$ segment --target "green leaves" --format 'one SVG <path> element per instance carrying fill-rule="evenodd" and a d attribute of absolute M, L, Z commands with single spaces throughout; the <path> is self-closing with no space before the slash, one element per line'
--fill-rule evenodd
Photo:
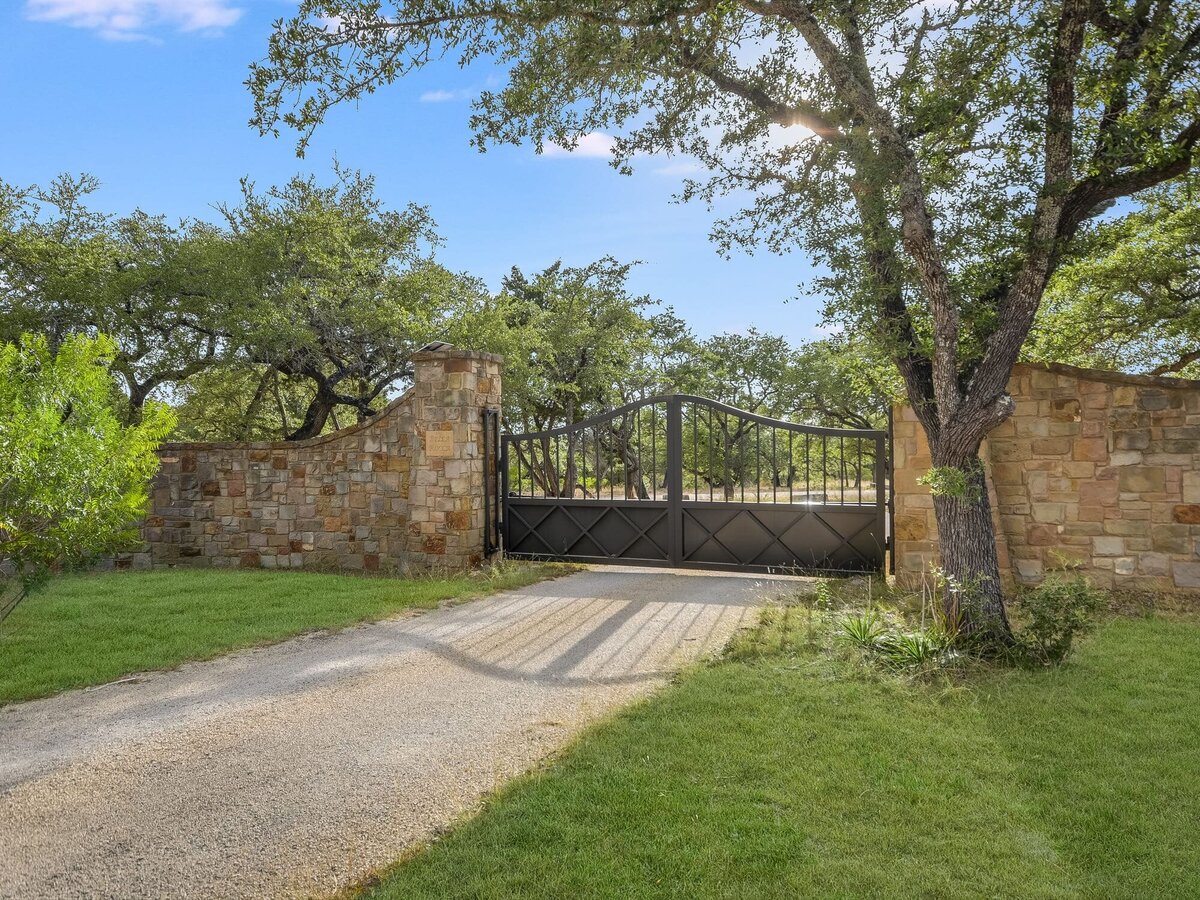
<path fill-rule="evenodd" d="M 979 484 L 981 480 L 981 463 L 979 471 L 968 471 L 967 469 L 954 466 L 936 466 L 917 478 L 917 482 L 928 487 L 933 496 L 957 498 L 974 504 L 982 498 Z"/>
<path fill-rule="evenodd" d="M 1073 363 L 1078 365 L 1193 377 L 1200 375 L 1200 197 L 1200 183 L 1193 177 L 1149 193 L 1142 206 L 1118 218 L 1097 222 L 1082 237 L 1078 253 L 1060 269 L 1048 287 L 1045 303 L 1025 352 L 1032 359 Z"/>
<path fill-rule="evenodd" d="M 653 324 L 646 314 L 650 298 L 630 294 L 626 282 L 631 266 L 607 257 L 581 267 L 570 267 L 557 263 L 530 277 L 515 267 L 504 282 L 504 292 L 499 300 L 507 328 L 502 351 L 506 357 L 505 388 L 506 413 L 512 422 L 537 429 L 581 419 L 604 408 L 619 405 L 627 399 L 622 393 L 653 387 Z"/>
<path fill-rule="evenodd" d="M 88 176 L 58 178 L 46 189 L 17 190 L 0 182 L 0 340 L 16 342 L 24 332 L 45 334 L 53 345 L 71 335 L 103 333 L 112 340 L 111 370 L 124 394 L 118 413 L 124 422 L 137 422 L 149 397 L 180 402 L 186 434 L 217 439 L 306 437 L 372 413 L 408 375 L 411 350 L 431 340 L 462 333 L 467 322 L 490 334 L 487 291 L 477 280 L 450 272 L 432 259 L 439 240 L 428 210 L 415 205 L 391 210 L 376 196 L 372 178 L 335 165 L 332 183 L 301 176 L 265 191 L 244 180 L 241 203 L 221 208 L 222 225 L 189 220 L 175 225 L 140 210 L 120 218 L 92 211 L 85 205 L 98 183 Z"/>
<path fill-rule="evenodd" d="M 375 194 L 373 178 L 335 166 L 335 180 L 326 186 L 313 177 L 298 177 L 263 192 L 245 181 L 240 205 L 221 208 L 227 227 L 226 241 L 233 277 L 242 285 L 239 301 L 219 326 L 242 361 L 271 369 L 306 386 L 310 398 L 298 421 L 282 424 L 290 439 L 320 435 L 338 406 L 349 406 L 351 416 L 363 418 L 381 405 L 388 390 L 410 374 L 409 356 L 417 347 L 444 334 L 461 306 L 471 300 L 458 278 L 433 262 L 432 251 L 439 241 L 428 209 L 411 204 L 401 210 L 388 209 Z"/>
<path fill-rule="evenodd" d="M 118 218 L 91 210 L 86 203 L 99 184 L 89 175 L 58 177 L 48 188 L 19 190 L 0 183 L 0 340 L 16 342 L 24 332 L 46 334 L 54 343 L 71 334 L 106 334 L 113 342 L 112 372 L 119 376 L 127 401 L 120 414 L 125 421 L 136 421 L 147 397 L 217 362 L 221 348 L 218 322 L 229 303 L 229 266 L 220 241 L 211 226 L 196 222 L 171 223 L 140 211 Z"/>
<path fill-rule="evenodd" d="M 1070 657 L 1076 641 L 1094 629 L 1097 618 L 1109 602 L 1108 595 L 1082 576 L 1053 574 L 1038 586 L 1022 590 L 1016 597 L 1016 609 L 1022 626 L 1017 634 L 1018 646 L 1029 662 L 1039 665 L 1060 665 Z"/>
<path fill-rule="evenodd" d="M 137 534 L 133 526 L 144 511 L 149 480 L 157 470 L 156 446 L 174 425 L 174 416 L 163 404 L 148 404 L 138 425 L 122 426 L 113 407 L 114 385 L 109 369 L 117 350 L 109 338 L 68 337 L 54 353 L 44 335 L 24 335 L 18 343 L 0 343 L 0 561 L 26 586 L 54 568 L 76 566 L 97 554 L 117 550 Z"/>

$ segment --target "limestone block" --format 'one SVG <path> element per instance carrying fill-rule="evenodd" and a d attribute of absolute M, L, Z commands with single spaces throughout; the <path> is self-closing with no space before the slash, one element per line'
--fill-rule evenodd
<path fill-rule="evenodd" d="M 1153 576 L 1165 576 L 1170 574 L 1171 564 L 1171 558 L 1167 554 L 1154 552 L 1142 552 L 1139 557 L 1139 569 L 1142 574 Z"/>
<path fill-rule="evenodd" d="M 1200 563 L 1194 562 L 1174 562 L 1172 576 L 1176 587 L 1188 589 L 1200 589 Z"/>
<path fill-rule="evenodd" d="M 1133 557 L 1119 557 L 1113 560 L 1115 574 L 1128 576 L 1134 574 L 1137 566 L 1137 560 Z"/>
<path fill-rule="evenodd" d="M 1140 430 L 1118 431 L 1113 436 L 1113 445 L 1116 450 L 1145 450 L 1151 446 L 1151 434 L 1149 429 L 1138 429 Z"/>
<path fill-rule="evenodd" d="M 1182 475 L 1182 498 L 1185 503 L 1200 503 L 1200 466 L 1194 471 L 1185 471 Z"/>
<path fill-rule="evenodd" d="M 1121 492 L 1144 493 L 1161 493 L 1165 487 L 1165 471 L 1160 467 L 1128 467 L 1121 470 L 1119 477 L 1119 484 Z"/>
<path fill-rule="evenodd" d="M 1103 530 L 1106 535 L 1150 537 L 1150 522 L 1123 518 L 1121 519 L 1108 519 L 1103 524 Z"/>
<path fill-rule="evenodd" d="M 1052 437 L 1034 439 L 1031 445 L 1032 453 L 1038 457 L 1067 455 L 1071 451 L 1072 443 L 1068 437 Z"/>
<path fill-rule="evenodd" d="M 1078 502 L 1082 506 L 1112 507 L 1116 505 L 1119 495 L 1118 485 L 1115 480 L 1108 479 L 1083 482 L 1078 487 Z"/>
<path fill-rule="evenodd" d="M 1144 460 L 1144 454 L 1140 451 L 1115 451 L 1109 455 L 1108 461 L 1111 466 L 1118 467 L 1122 467 L 1137 466 L 1142 464 Z"/>
<path fill-rule="evenodd" d="M 1046 524 L 1032 524 L 1026 528 L 1026 543 L 1031 546 L 1054 546 L 1059 540 L 1059 529 L 1063 527 Z"/>
<path fill-rule="evenodd" d="M 1033 502 L 1032 507 L 1032 517 L 1034 522 L 1043 523 L 1060 524 L 1064 521 L 1065 513 L 1065 504 L 1056 502 Z"/>
<path fill-rule="evenodd" d="M 1169 525 L 1153 525 L 1151 531 L 1151 539 L 1154 550 L 1171 554 L 1187 554 L 1189 550 L 1190 528 L 1186 525 L 1173 524 Z"/>
<path fill-rule="evenodd" d="M 1182 406 L 1182 401 L 1172 394 L 1158 388 L 1142 388 L 1139 392 L 1138 405 L 1141 409 L 1151 411 L 1165 410 L 1174 406 Z"/>
<path fill-rule="evenodd" d="M 1043 577 L 1044 571 L 1044 563 L 1039 559 L 1016 559 L 1014 562 L 1019 577 L 1022 581 L 1029 582 L 1034 582 L 1038 581 Z"/>

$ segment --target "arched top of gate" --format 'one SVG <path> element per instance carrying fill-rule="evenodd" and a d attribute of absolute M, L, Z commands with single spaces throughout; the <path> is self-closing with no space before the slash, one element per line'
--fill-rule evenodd
<path fill-rule="evenodd" d="M 703 396 L 677 393 L 658 395 L 634 401 L 569 425 L 547 430 L 506 435 L 507 440 L 528 440 L 564 436 L 577 431 L 593 427 L 647 407 L 675 403 L 688 403 L 706 406 L 715 411 L 764 425 L 818 436 L 878 439 L 888 437 L 885 430 L 835 428 L 802 424 L 774 418 L 744 410 Z"/>

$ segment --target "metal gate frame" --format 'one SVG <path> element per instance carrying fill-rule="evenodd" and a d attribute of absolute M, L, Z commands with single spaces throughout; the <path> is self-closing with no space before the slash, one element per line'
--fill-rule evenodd
<path fill-rule="evenodd" d="M 503 495 L 507 493 L 507 478 L 503 476 L 498 477 L 501 441 L 500 428 L 500 409 L 485 408 L 481 410 L 483 475 L 484 483 L 484 558 L 488 559 L 502 549 Z"/>
<path fill-rule="evenodd" d="M 889 494 L 891 480 L 891 444 L 889 431 L 808 426 L 762 416 L 695 395 L 671 394 L 639 400 L 571 425 L 539 432 L 500 435 L 499 461 L 501 495 L 499 528 L 506 554 L 518 558 L 719 570 L 814 572 L 833 574 L 883 571 L 890 543 Z M 763 426 L 819 437 L 863 440 L 874 444 L 875 500 L 870 504 L 849 504 L 841 502 L 782 503 L 684 500 L 683 404 L 698 405 Z M 510 447 L 521 442 L 556 439 L 599 426 L 651 405 L 665 405 L 666 462 L 664 499 L 591 499 L 557 496 L 517 496 L 510 489 Z M 841 540 L 837 551 L 784 563 L 763 561 L 766 549 L 745 560 L 716 537 L 731 526 L 760 529 L 772 539 L 766 550 L 790 549 L 784 539 L 793 528 L 803 525 L 822 535 L 827 532 Z M 606 519 L 616 519 L 628 538 L 620 547 L 608 548 L 591 533 Z M 711 542 L 717 543 L 731 559 L 707 559 L 697 552 Z M 571 552 L 586 540 L 605 554 Z M 558 530 L 575 529 L 559 541 L 548 524 L 556 521 Z M 850 548 L 852 557 L 846 565 L 847 553 L 834 560 L 841 549 Z M 531 536 L 541 548 L 528 547 Z M 539 525 L 547 528 L 547 534 L 538 533 Z M 485 445 L 489 433 L 485 417 Z"/>

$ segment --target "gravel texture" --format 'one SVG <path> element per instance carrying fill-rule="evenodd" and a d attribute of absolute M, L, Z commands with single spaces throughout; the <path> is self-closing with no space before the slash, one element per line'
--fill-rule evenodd
<path fill-rule="evenodd" d="M 565 743 L 576 730 L 663 683 L 682 663 L 719 648 L 738 627 L 751 624 L 762 601 L 799 587 L 795 579 L 634 569 L 592 570 L 427 614 L 308 637 L 0 710 L 0 897 L 310 897 L 333 893 L 476 808 L 483 796 Z"/>

